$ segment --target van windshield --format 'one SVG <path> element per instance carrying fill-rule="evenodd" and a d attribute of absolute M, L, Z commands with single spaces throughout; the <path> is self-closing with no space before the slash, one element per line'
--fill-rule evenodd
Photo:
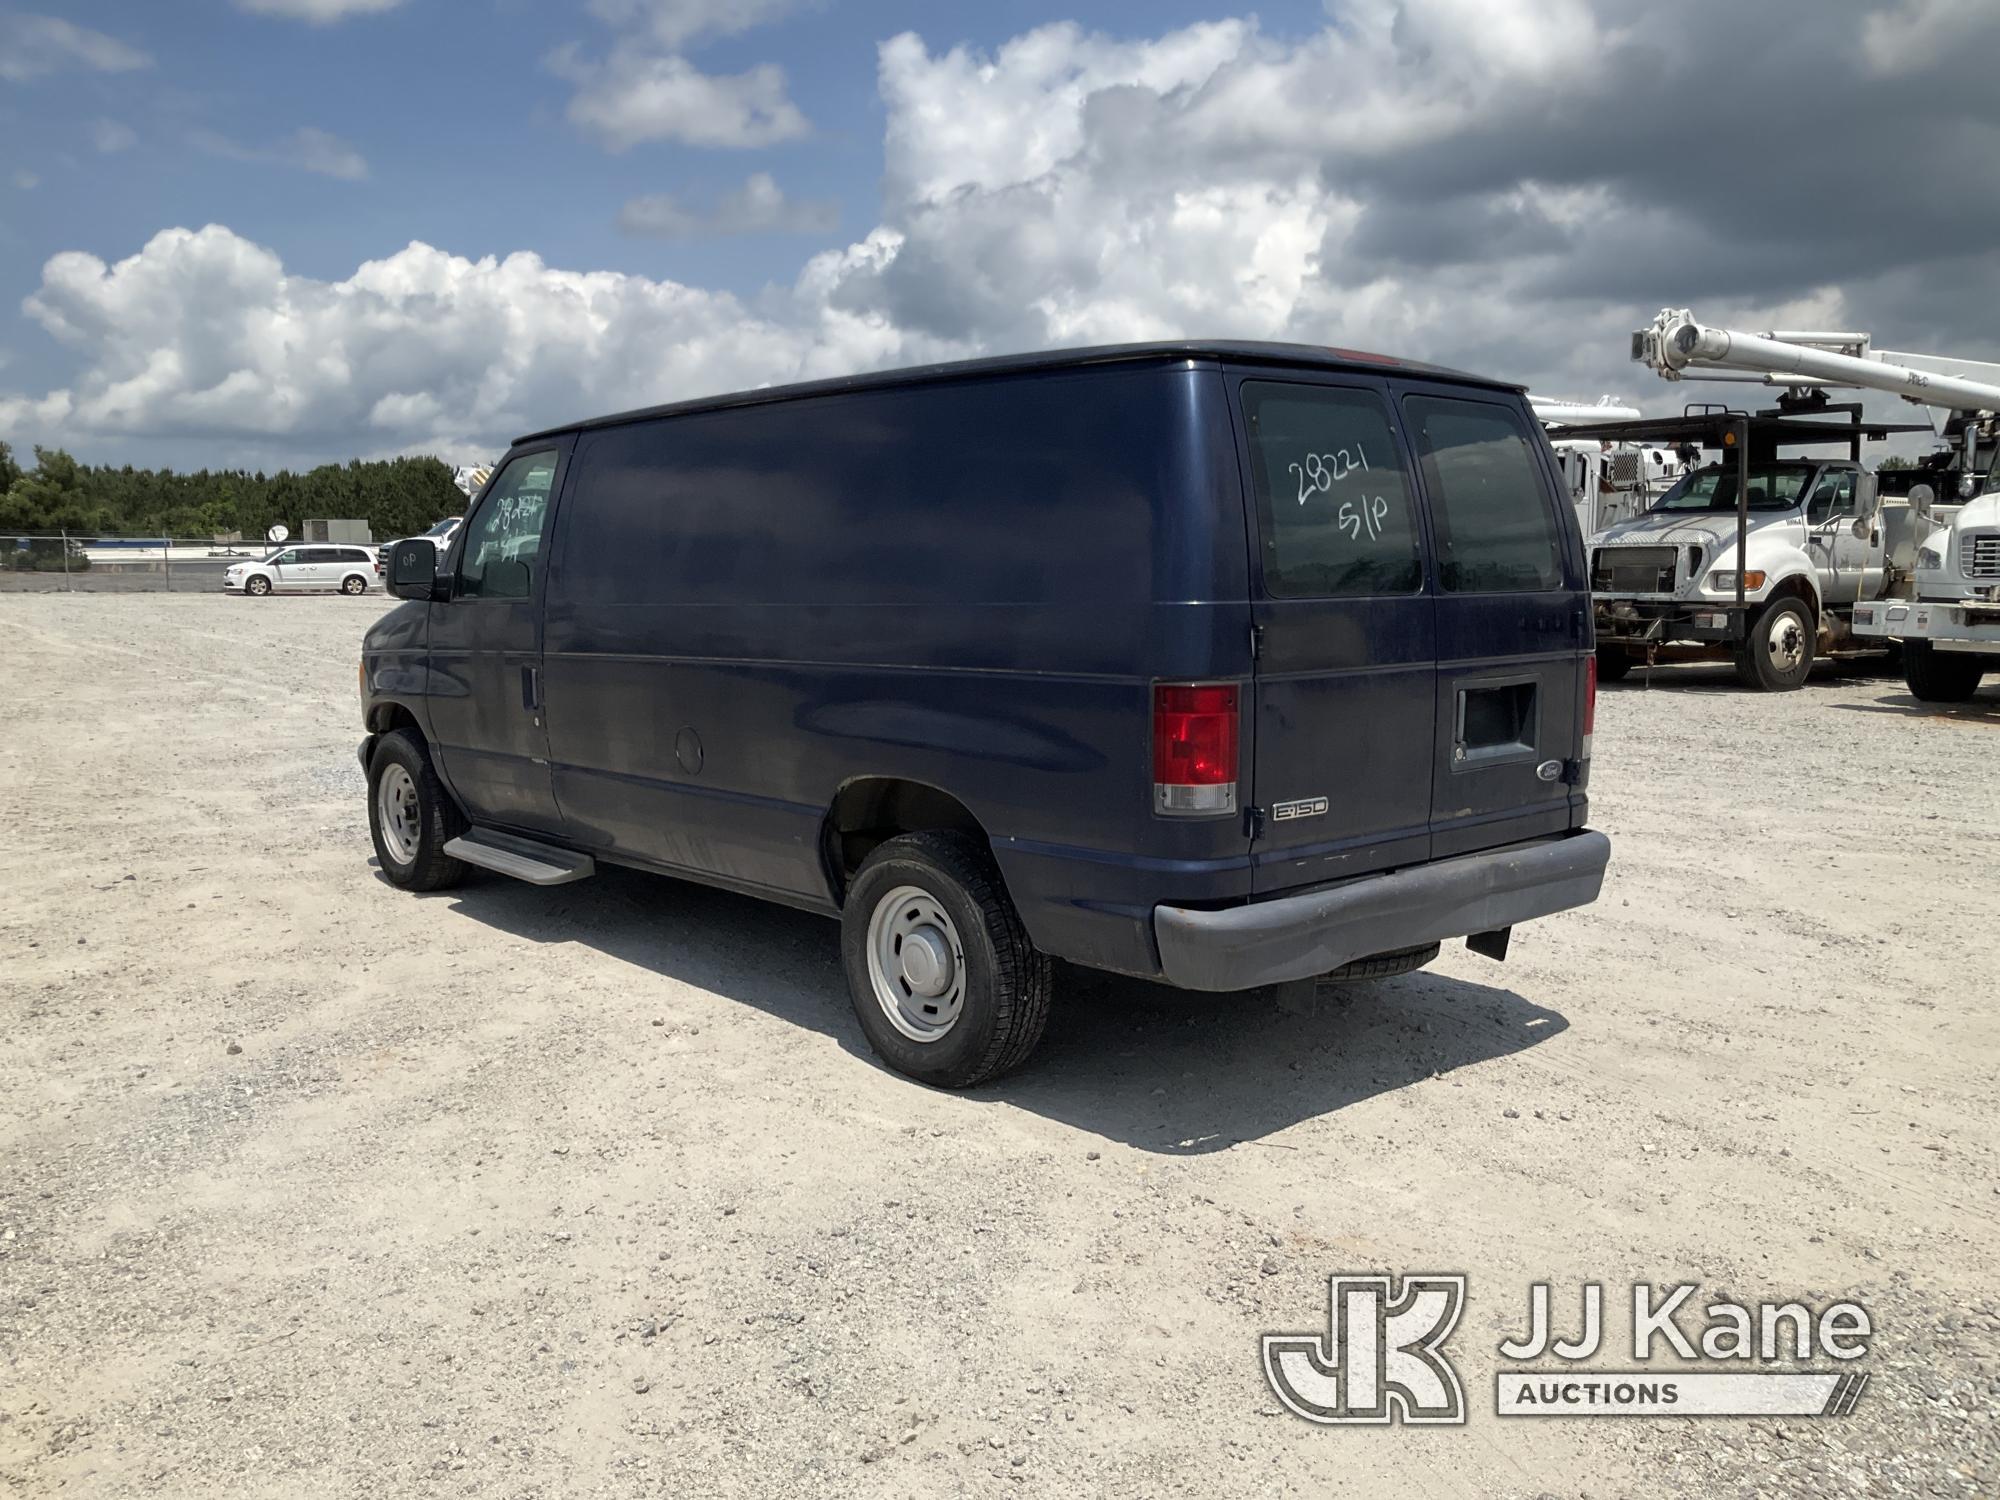
<path fill-rule="evenodd" d="M 1737 508 L 1737 470 L 1732 464 L 1702 468 L 1680 480 L 1653 508 L 1651 513 L 1734 512 Z M 1797 507 L 1815 470 L 1811 463 L 1752 467 L 1749 476 L 1749 510 L 1755 512 L 1783 512 Z"/>

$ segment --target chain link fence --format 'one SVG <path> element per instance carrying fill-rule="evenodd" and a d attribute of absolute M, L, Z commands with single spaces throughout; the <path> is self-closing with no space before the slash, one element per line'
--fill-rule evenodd
<path fill-rule="evenodd" d="M 222 592 L 225 572 L 233 564 L 256 562 L 281 550 L 272 544 L 153 536 L 136 538 L 55 534 L 0 534 L 0 592 Z M 292 542 L 293 547 L 328 545 Z M 372 557 L 377 548 L 371 544 L 365 548 Z M 345 543 L 343 549 L 363 544 Z"/>

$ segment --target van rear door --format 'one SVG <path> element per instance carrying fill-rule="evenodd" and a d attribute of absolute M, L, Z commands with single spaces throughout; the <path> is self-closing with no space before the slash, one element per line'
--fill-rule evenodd
<path fill-rule="evenodd" d="M 1431 828 L 1433 859 L 1564 832 L 1572 826 L 1572 798 L 1582 776 L 1583 695 L 1589 634 L 1581 542 L 1559 492 L 1543 438 L 1517 395 L 1473 387 L 1396 381 L 1394 388 L 1422 494 L 1434 552 L 1437 661 Z"/>
<path fill-rule="evenodd" d="M 1231 368 L 1240 451 L 1253 527 L 1252 618 L 1256 634 L 1253 731 L 1245 736 L 1252 753 L 1252 890 L 1273 891 L 1423 862 L 1431 853 L 1432 753 L 1437 698 L 1435 610 L 1425 577 L 1422 516 L 1386 381 L 1366 375 Z"/>

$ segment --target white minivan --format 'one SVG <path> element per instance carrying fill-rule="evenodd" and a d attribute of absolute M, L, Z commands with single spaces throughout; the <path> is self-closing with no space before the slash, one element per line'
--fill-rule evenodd
<path fill-rule="evenodd" d="M 364 593 L 379 574 L 377 562 L 367 548 L 351 545 L 289 545 L 257 562 L 231 565 L 224 574 L 224 590 L 258 596 L 278 591 L 336 591 L 354 596 Z"/>

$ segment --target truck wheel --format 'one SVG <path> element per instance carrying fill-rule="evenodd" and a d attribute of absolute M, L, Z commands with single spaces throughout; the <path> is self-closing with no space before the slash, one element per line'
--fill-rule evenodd
<path fill-rule="evenodd" d="M 1785 691 L 1799 689 L 1807 679 L 1814 657 L 1815 632 L 1806 603 L 1795 597 L 1786 597 L 1775 600 L 1750 622 L 1745 640 L 1736 651 L 1736 673 L 1744 685 L 1766 691 Z"/>
<path fill-rule="evenodd" d="M 1930 640 L 1908 639 L 1903 644 L 1903 675 L 1912 694 L 1920 700 L 1931 702 L 1964 702 L 1977 691 L 1985 670 L 1982 658 L 1975 654 L 1938 651 Z"/>
<path fill-rule="evenodd" d="M 464 818 L 441 785 L 424 744 L 406 729 L 382 735 L 371 762 L 369 776 L 369 822 L 374 845 L 383 874 L 395 885 L 411 891 L 431 891 L 457 884 L 465 874 L 465 863 L 442 852 L 445 843 L 465 830 Z"/>
<path fill-rule="evenodd" d="M 963 834 L 927 832 L 891 838 L 869 854 L 853 882 L 844 905 L 842 943 L 844 964 L 857 1017 L 873 1048 L 895 1070 L 924 1083 L 943 1088 L 971 1088 L 1023 1063 L 1046 1026 L 1051 990 L 1050 962 L 1031 943 L 987 853 Z"/>
<path fill-rule="evenodd" d="M 1321 977 L 1318 983 L 1331 984 L 1382 979 L 1404 975 L 1421 969 L 1438 956 L 1441 946 L 1437 941 L 1407 948 L 1389 951 L 1357 959 Z"/>
<path fill-rule="evenodd" d="M 1600 683 L 1616 683 L 1626 678 L 1636 664 L 1636 659 L 1623 648 L 1611 646 L 1600 646 L 1596 653 L 1598 679 Z"/>

